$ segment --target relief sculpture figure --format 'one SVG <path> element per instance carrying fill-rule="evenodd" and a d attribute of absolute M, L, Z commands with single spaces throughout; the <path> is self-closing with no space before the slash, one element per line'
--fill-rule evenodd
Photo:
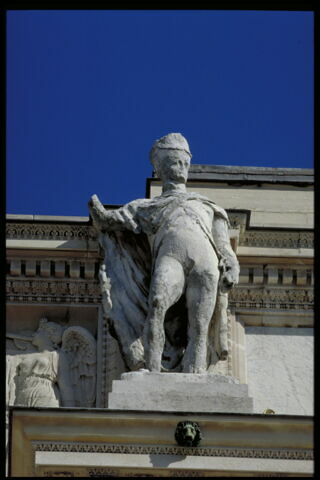
<path fill-rule="evenodd" d="M 7 404 L 19 406 L 38 407 L 81 406 L 94 407 L 96 374 L 96 343 L 94 337 L 84 328 L 77 326 L 65 328 L 55 322 L 42 318 L 39 323 L 37 331 L 31 336 L 11 333 L 7 333 L 7 339 L 15 348 L 11 347 L 7 352 Z"/>
<path fill-rule="evenodd" d="M 227 293 L 238 282 L 239 266 L 236 256 L 231 247 L 228 230 L 229 222 L 226 212 L 212 201 L 197 193 L 187 192 L 186 185 L 191 157 L 188 141 L 180 133 L 171 133 L 157 140 L 151 149 L 150 158 L 157 175 L 162 181 L 162 194 L 152 199 L 135 200 L 118 209 L 106 210 L 95 194 L 90 198 L 89 207 L 93 223 L 98 231 L 100 243 L 105 253 L 105 259 L 100 271 L 100 277 L 104 310 L 109 322 L 111 332 L 118 340 L 124 359 L 129 370 L 146 369 L 153 372 L 172 371 L 191 373 L 204 373 L 219 359 L 225 359 L 228 353 L 226 321 Z"/>

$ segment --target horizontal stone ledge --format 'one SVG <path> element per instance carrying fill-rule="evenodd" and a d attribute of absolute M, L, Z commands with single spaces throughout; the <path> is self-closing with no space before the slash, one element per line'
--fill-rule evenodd
<path fill-rule="evenodd" d="M 274 327 L 283 328 L 281 327 L 296 328 L 314 328 L 314 316 L 313 312 L 295 310 L 297 311 L 262 311 L 259 309 L 240 309 L 236 311 L 237 318 L 244 322 L 245 326 Z"/>
<path fill-rule="evenodd" d="M 239 381 L 235 378 L 229 375 L 225 375 L 209 374 L 205 373 L 201 374 L 168 372 L 169 373 L 155 372 L 150 372 L 145 370 L 134 372 L 126 372 L 121 375 L 121 380 L 128 382 L 135 382 L 137 381 L 163 383 L 166 385 L 175 385 L 177 381 L 179 383 L 186 383 L 207 384 L 218 385 L 216 384 L 225 385 L 233 385 L 240 386 Z"/>
<path fill-rule="evenodd" d="M 129 372 L 121 375 L 121 380 L 115 380 L 112 385 L 112 392 L 115 393 L 125 392 L 140 393 L 142 384 L 144 392 L 152 392 L 163 391 L 163 387 L 168 394 L 176 395 L 180 394 L 195 395 L 199 395 L 199 387 L 201 390 L 201 395 L 205 395 L 209 394 L 213 396 L 232 396 L 239 397 L 248 395 L 248 385 L 240 384 L 237 379 L 221 375 L 209 374 L 162 373 L 152 372 Z"/>
<path fill-rule="evenodd" d="M 25 221 L 29 221 L 56 222 L 54 221 L 61 222 L 67 222 L 88 223 L 89 221 L 89 216 L 67 216 L 47 215 L 43 215 L 23 214 L 6 214 L 6 220 Z"/>
<path fill-rule="evenodd" d="M 242 384 L 234 386 L 232 385 L 226 385 L 223 389 L 218 385 L 206 384 L 204 383 L 200 385 L 195 382 L 194 383 L 184 384 L 177 382 L 175 389 L 172 385 L 166 386 L 166 394 L 174 396 L 181 395 L 185 396 L 187 398 L 190 396 L 199 396 L 199 387 L 201 390 L 201 396 L 206 396 L 222 398 L 229 397 L 242 397 L 248 395 L 248 389 L 247 385 Z M 134 382 L 129 382 L 113 381 L 112 393 L 122 394 L 120 393 L 135 394 L 141 394 L 141 386 L 143 385 L 144 394 L 151 392 L 156 394 L 162 386 L 158 385 L 158 389 L 151 381 L 148 385 L 144 382 L 138 380 Z"/>
<path fill-rule="evenodd" d="M 35 464 L 37 471 L 44 471 L 44 467 L 66 467 L 70 468 L 79 466 L 93 468 L 91 467 L 123 468 L 127 467 L 135 469 L 144 468 L 150 470 L 150 475 L 156 469 L 168 469 L 178 471 L 182 469 L 192 472 L 196 470 L 200 473 L 208 469 L 214 471 L 219 470 L 223 472 L 255 472 L 259 473 L 264 472 L 289 473 L 313 473 L 313 461 L 273 459 L 237 458 L 229 457 L 205 457 L 189 455 L 166 455 L 130 454 L 108 453 L 84 452 L 79 453 L 73 452 L 39 452 L 35 451 Z"/>
<path fill-rule="evenodd" d="M 239 384 L 238 380 L 230 376 L 210 374 L 165 373 L 144 371 L 130 372 L 122 374 L 120 380 L 114 380 L 112 384 L 112 392 L 108 395 L 108 408 L 146 410 L 151 409 L 159 411 L 177 411 L 230 412 L 251 413 L 253 409 L 253 400 L 248 395 L 247 385 Z"/>
<path fill-rule="evenodd" d="M 304 248 L 282 248 L 262 247 L 244 246 L 238 245 L 237 250 L 237 256 L 256 257 L 277 257 L 279 262 L 279 258 L 284 257 L 299 257 L 312 258 L 314 255 L 314 249 Z"/>
<path fill-rule="evenodd" d="M 6 256 L 8 261 L 25 260 L 30 258 L 35 259 L 38 261 L 42 261 L 44 259 L 50 261 L 56 261 L 58 258 L 66 261 L 77 260 L 81 259 L 82 262 L 86 259 L 98 260 L 102 259 L 101 255 L 99 254 L 99 250 L 81 250 L 77 249 L 73 250 L 53 249 L 42 249 L 18 248 L 8 248 L 6 251 Z"/>
<path fill-rule="evenodd" d="M 99 247 L 98 242 L 94 240 L 76 240 L 78 239 L 70 240 L 49 240 L 40 239 L 42 240 L 30 239 L 6 239 L 6 247 L 12 249 L 20 249 L 49 250 L 56 249 L 69 251 L 71 250 L 94 251 L 98 251 Z"/>
<path fill-rule="evenodd" d="M 238 397 L 228 396 L 224 397 L 207 394 L 199 396 L 199 391 L 193 395 L 186 395 L 184 392 L 172 394 L 164 389 L 164 392 L 149 392 L 143 391 L 139 393 L 129 392 L 127 396 L 125 392 L 119 393 L 109 393 L 108 400 L 108 408 L 123 410 L 140 410 L 144 411 L 149 410 L 164 412 L 178 411 L 183 412 L 231 413 L 253 413 L 253 399 L 250 397 Z"/>

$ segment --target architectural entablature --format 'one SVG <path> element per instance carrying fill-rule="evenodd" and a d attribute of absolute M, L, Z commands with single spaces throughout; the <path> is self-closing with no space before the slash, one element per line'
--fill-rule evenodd
<path fill-rule="evenodd" d="M 272 476 L 313 475 L 313 424 L 311 416 L 242 414 L 166 412 L 72 409 L 37 409 L 13 408 L 11 412 L 11 438 L 10 475 L 15 476 L 111 476 L 171 476 L 175 477 L 230 476 Z M 182 420 L 196 420 L 204 438 L 198 447 L 186 447 L 177 445 L 174 435 L 177 424 Z"/>
<path fill-rule="evenodd" d="M 97 234 L 88 217 L 62 217 L 14 215 L 7 215 L 7 297 L 9 303 L 75 303 L 98 304 L 101 300 L 101 296 L 98 278 L 99 267 L 103 256 L 98 243 Z M 229 304 L 234 311 L 240 311 L 258 308 L 265 310 L 277 310 L 281 312 L 300 311 L 304 317 L 313 307 L 313 231 L 308 230 L 255 228 L 250 226 L 250 211 L 229 209 L 230 228 L 229 232 L 232 245 L 237 254 L 241 268 L 239 285 L 230 293 Z"/>

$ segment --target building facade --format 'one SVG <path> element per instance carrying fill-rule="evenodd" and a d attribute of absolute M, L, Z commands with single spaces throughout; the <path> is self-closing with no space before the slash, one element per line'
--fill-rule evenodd
<path fill-rule="evenodd" d="M 253 413 L 217 412 L 182 412 L 127 411 L 108 408 L 108 395 L 112 390 L 112 383 L 128 370 L 122 359 L 118 343 L 102 311 L 99 269 L 103 255 L 90 217 L 57 217 L 30 215 L 7 215 L 7 403 L 11 408 L 7 419 L 10 430 L 9 455 L 9 474 L 13 476 L 211 476 L 228 475 L 277 476 L 312 475 L 313 353 L 313 171 L 308 169 L 277 169 L 254 167 L 232 167 L 191 165 L 187 189 L 204 195 L 226 210 L 230 221 L 230 240 L 241 266 L 239 283 L 229 294 L 228 335 L 229 353 L 227 360 L 218 362 L 213 373 L 234 377 L 240 384 L 247 385 L 249 394 L 253 399 Z M 79 334 L 71 349 L 82 342 L 86 349 L 77 351 L 79 355 L 90 347 L 95 352 L 84 358 L 90 371 L 85 378 L 83 390 L 74 396 L 73 404 L 35 410 L 17 402 L 20 387 L 14 374 L 18 359 L 35 352 L 28 339 L 39 329 L 39 321 L 43 318 L 68 330 L 70 339 Z M 173 429 L 180 419 L 192 419 L 198 423 L 203 432 L 202 446 L 191 448 L 177 445 Z M 160 182 L 155 176 L 147 180 L 147 199 L 160 194 Z M 87 396 L 89 377 L 91 396 Z"/>

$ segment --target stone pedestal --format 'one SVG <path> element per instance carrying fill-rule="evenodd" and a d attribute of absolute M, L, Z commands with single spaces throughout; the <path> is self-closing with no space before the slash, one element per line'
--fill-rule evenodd
<path fill-rule="evenodd" d="M 112 388 L 108 398 L 108 408 L 125 410 L 197 412 L 253 413 L 253 399 L 248 396 L 248 386 L 240 383 L 235 378 L 228 376 L 209 374 L 159 373 L 138 371 L 140 372 L 130 372 L 122 374 L 121 379 L 113 381 Z"/>

